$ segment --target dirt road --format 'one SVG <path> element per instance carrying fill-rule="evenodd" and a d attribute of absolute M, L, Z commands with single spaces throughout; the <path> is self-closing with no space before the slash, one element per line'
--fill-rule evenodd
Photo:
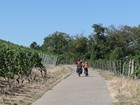
<path fill-rule="evenodd" d="M 84 72 L 79 78 L 78 76 L 75 72 L 70 76 L 62 81 L 58 84 L 52 89 L 45 93 L 42 97 L 32 104 L 33 105 L 111 105 L 112 101 L 112 100 L 106 85 L 105 82 L 98 73 L 93 70 L 89 69 L 89 76 L 87 77 L 84 76 Z M 74 66 L 73 68 L 75 71 L 76 66 Z"/>

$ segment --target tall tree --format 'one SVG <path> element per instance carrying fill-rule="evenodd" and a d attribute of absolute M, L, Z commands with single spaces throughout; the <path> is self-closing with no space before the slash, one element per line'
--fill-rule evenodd
<path fill-rule="evenodd" d="M 106 39 L 105 32 L 106 28 L 101 25 L 103 24 L 93 24 L 92 28 L 93 28 L 94 33 L 89 36 L 89 43 L 90 49 L 89 47 L 91 58 L 92 60 L 103 59 L 104 59 L 107 51 Z"/>
<path fill-rule="evenodd" d="M 54 54 L 62 54 L 66 52 L 66 50 L 67 52 L 69 48 L 68 47 L 68 43 L 70 39 L 69 35 L 65 33 L 61 32 L 56 32 L 52 34 L 45 38 L 44 37 L 44 42 L 42 46 L 42 49 L 47 52 Z"/>
<path fill-rule="evenodd" d="M 77 57 L 80 57 L 81 59 L 85 59 L 86 55 L 88 52 L 88 39 L 82 35 L 78 36 L 75 38 L 74 47 L 75 45 L 75 50 L 77 54 Z"/>

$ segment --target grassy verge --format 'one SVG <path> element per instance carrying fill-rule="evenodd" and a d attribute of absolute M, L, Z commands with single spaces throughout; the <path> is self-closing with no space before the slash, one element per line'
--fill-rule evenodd
<path fill-rule="evenodd" d="M 99 70 L 97 70 L 102 77 L 104 77 L 105 80 L 113 100 L 114 101 L 112 105 L 140 105 L 140 81 L 138 80 L 134 80 L 127 77 L 120 77 L 119 75 L 119 77 L 107 71 Z"/>
<path fill-rule="evenodd" d="M 70 68 L 67 66 L 58 66 L 54 68 L 53 68 L 49 70 L 48 69 L 47 77 L 44 79 L 38 78 L 38 82 L 34 82 L 30 84 L 25 84 L 21 86 L 16 87 L 16 90 L 18 91 L 11 91 L 7 93 L 9 94 L 0 94 L 0 105 L 30 105 L 39 98 L 46 92 L 51 89 L 58 83 L 65 78 L 69 76 L 72 72 L 71 68 Z M 15 90 L 15 88 L 12 89 Z"/>

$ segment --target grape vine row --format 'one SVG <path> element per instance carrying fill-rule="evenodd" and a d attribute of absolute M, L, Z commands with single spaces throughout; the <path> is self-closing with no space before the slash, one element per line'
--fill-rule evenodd
<path fill-rule="evenodd" d="M 46 57 L 49 55 L 39 53 L 36 51 L 29 48 L 13 44 L 13 43 L 1 40 L 0 41 L 0 77 L 3 77 L 8 80 L 11 79 L 13 79 L 15 75 L 28 75 L 26 74 L 31 73 L 32 68 L 38 68 L 42 69 L 43 67 L 45 70 L 45 66 L 50 60 L 50 63 L 55 63 L 57 58 L 55 56 L 54 58 L 52 57 Z M 51 59 L 53 58 L 53 60 Z"/>

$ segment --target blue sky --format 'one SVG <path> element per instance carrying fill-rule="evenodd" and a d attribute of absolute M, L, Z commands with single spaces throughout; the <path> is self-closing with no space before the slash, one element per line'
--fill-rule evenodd
<path fill-rule="evenodd" d="M 104 27 L 105 26 L 115 25 L 116 26 L 122 25 L 137 26 L 140 24 L 140 0 L 0 0 L 0 39 L 1 39 L 13 42 L 13 43 L 25 46 L 29 46 L 33 41 L 35 41 L 40 45 L 42 45 L 44 38 L 56 31 L 63 32 L 64 32 L 71 35 L 82 34 L 82 33 L 86 36 L 87 36 L 93 32 L 92 25 L 98 23 L 102 23 Z"/>

